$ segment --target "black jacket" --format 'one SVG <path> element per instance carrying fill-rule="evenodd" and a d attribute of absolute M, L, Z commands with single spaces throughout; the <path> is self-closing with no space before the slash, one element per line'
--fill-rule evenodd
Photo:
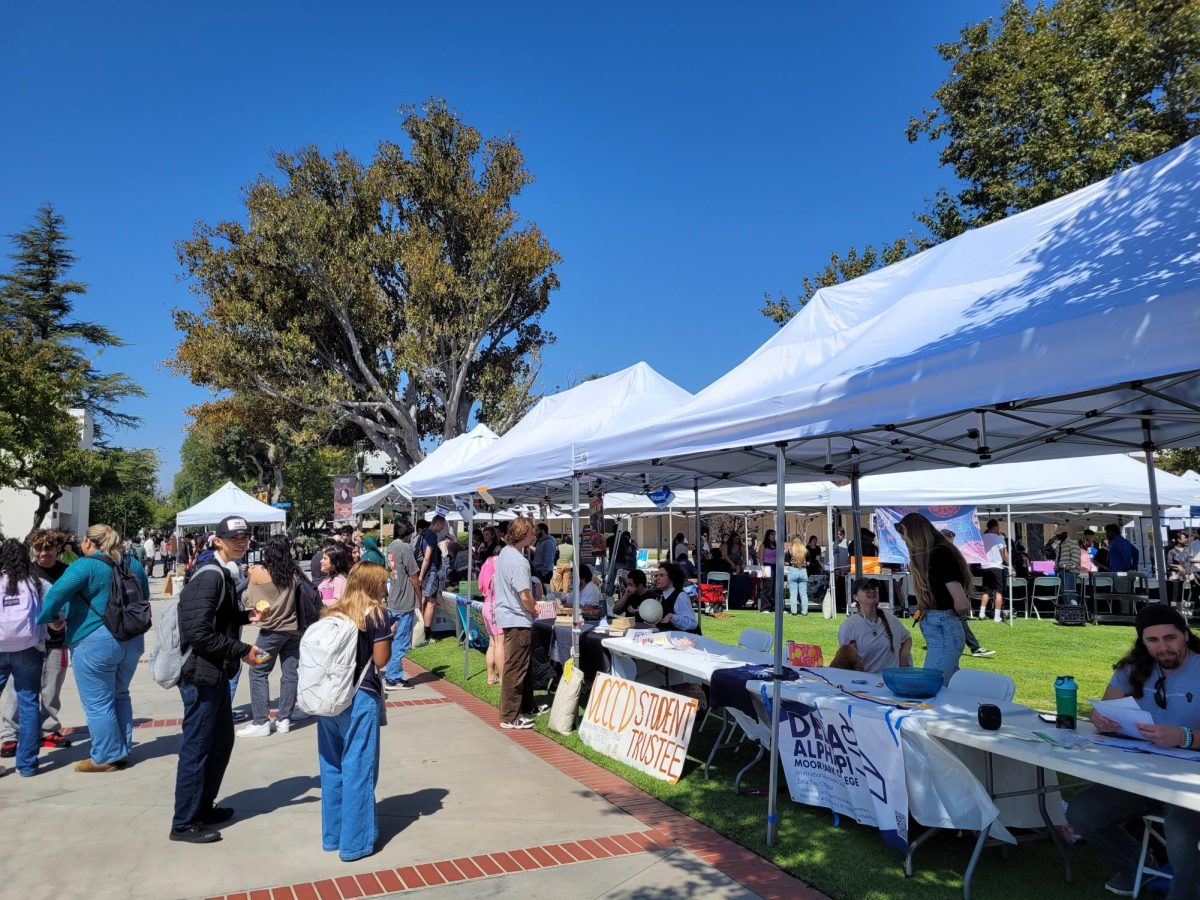
<path fill-rule="evenodd" d="M 235 582 L 227 571 L 222 574 L 205 570 L 193 576 L 184 587 L 179 599 L 178 614 L 182 650 L 193 649 L 183 668 L 181 677 L 199 685 L 214 686 L 237 674 L 240 659 L 250 652 L 251 647 L 239 640 L 241 626 L 248 622 L 249 613 L 238 606 Z"/>

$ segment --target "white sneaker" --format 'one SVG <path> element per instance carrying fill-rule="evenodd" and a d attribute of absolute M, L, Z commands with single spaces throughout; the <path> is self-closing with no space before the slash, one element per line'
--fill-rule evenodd
<path fill-rule="evenodd" d="M 998 623 L 1002 621 L 1002 614 L 1000 610 L 996 610 L 994 614 L 994 621 Z"/>
<path fill-rule="evenodd" d="M 257 725 L 252 722 L 239 729 L 236 733 L 238 737 L 258 737 L 269 736 L 271 733 L 271 728 L 270 721 L 261 725 Z"/>
<path fill-rule="evenodd" d="M 986 610 L 984 609 L 980 609 L 979 612 L 978 616 L 981 620 L 986 618 Z"/>
<path fill-rule="evenodd" d="M 287 733 L 290 731 L 291 721 L 285 718 L 286 719 L 277 719 L 275 723 L 275 729 L 277 733 Z"/>

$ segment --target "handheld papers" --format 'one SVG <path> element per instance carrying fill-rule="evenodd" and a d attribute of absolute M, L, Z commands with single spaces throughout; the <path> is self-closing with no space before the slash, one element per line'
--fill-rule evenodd
<path fill-rule="evenodd" d="M 1151 715 L 1140 708 L 1132 697 L 1125 697 L 1115 700 L 1097 700 L 1088 698 L 1094 710 L 1103 716 L 1117 723 L 1121 733 L 1131 737 L 1138 738 L 1142 737 L 1135 725 L 1140 724 L 1152 725 L 1153 721 Z"/>

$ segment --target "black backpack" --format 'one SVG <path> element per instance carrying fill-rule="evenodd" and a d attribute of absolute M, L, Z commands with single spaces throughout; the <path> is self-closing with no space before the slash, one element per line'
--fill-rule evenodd
<path fill-rule="evenodd" d="M 117 640 L 123 642 L 146 633 L 151 628 L 151 612 L 149 599 L 144 593 L 140 579 L 132 572 L 127 558 L 123 556 L 119 564 L 106 554 L 95 557 L 106 563 L 111 569 L 108 599 L 104 611 L 99 614 L 103 623 Z"/>
<path fill-rule="evenodd" d="M 324 605 L 316 585 L 302 574 L 297 576 L 296 596 L 295 603 L 298 629 L 301 634 L 319 618 Z"/>

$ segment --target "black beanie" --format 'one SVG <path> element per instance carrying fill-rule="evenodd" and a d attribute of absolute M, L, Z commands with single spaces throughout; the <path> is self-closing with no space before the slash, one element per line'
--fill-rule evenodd
<path fill-rule="evenodd" d="M 1171 625 L 1177 628 L 1182 632 L 1187 630 L 1187 624 L 1181 613 L 1165 603 L 1160 602 L 1147 605 L 1138 614 L 1135 623 L 1135 627 L 1140 640 L 1145 628 L 1161 625 Z"/>

